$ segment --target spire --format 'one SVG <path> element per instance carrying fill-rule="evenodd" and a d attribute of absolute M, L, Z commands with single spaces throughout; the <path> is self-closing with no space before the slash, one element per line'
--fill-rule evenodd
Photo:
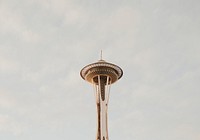
<path fill-rule="evenodd" d="M 100 54 L 100 58 L 99 62 L 106 62 L 102 59 L 103 55 L 103 51 L 101 50 Z"/>
<path fill-rule="evenodd" d="M 100 55 L 100 60 L 104 60 L 102 58 L 103 53 L 102 55 L 102 49 Z"/>

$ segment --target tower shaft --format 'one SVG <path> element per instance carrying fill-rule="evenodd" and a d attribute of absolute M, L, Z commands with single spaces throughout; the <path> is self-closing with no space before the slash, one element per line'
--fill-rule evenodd
<path fill-rule="evenodd" d="M 99 75 L 93 79 L 95 88 L 96 90 L 96 97 L 97 115 L 97 136 L 96 140 L 108 140 L 108 126 L 107 121 L 108 123 L 107 116 L 108 104 L 109 98 L 110 80 L 109 76 L 101 76 Z"/>

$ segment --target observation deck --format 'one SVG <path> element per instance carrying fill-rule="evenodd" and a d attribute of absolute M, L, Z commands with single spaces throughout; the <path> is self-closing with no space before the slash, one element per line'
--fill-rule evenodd
<path fill-rule="evenodd" d="M 99 60 L 98 62 L 90 64 L 86 66 L 81 70 L 80 74 L 83 79 L 91 83 L 96 82 L 94 83 L 98 84 L 97 80 L 97 76 L 109 76 L 110 80 L 109 84 L 110 83 L 111 84 L 115 82 L 122 77 L 123 73 L 122 69 L 118 66 L 114 64 L 110 63 L 107 62 L 103 60 Z M 94 78 L 94 82 L 93 80 Z"/>

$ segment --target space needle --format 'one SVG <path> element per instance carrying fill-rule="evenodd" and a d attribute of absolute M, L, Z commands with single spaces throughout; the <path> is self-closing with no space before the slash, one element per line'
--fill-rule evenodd
<path fill-rule="evenodd" d="M 106 62 L 107 61 L 102 60 L 102 55 L 101 58 L 98 62 L 93 63 L 86 66 L 81 70 L 80 74 L 82 78 L 90 83 L 94 86 L 96 99 L 97 115 L 97 133 L 96 140 L 109 140 L 108 135 L 108 115 L 107 117 L 108 105 L 109 100 L 110 88 L 111 84 L 115 83 L 116 81 L 122 77 L 123 73 L 122 69 L 118 66 L 114 64 Z"/>

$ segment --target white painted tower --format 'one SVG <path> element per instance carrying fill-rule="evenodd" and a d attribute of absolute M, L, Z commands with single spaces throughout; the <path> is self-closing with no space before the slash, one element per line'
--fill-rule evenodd
<path fill-rule="evenodd" d="M 112 84 L 122 77 L 123 73 L 122 69 L 118 66 L 111 63 L 109 63 L 103 60 L 99 60 L 98 62 L 90 64 L 86 66 L 81 70 L 80 74 L 83 79 L 93 84 L 93 85 L 95 89 L 96 100 L 97 110 L 97 135 L 96 140 L 109 140 L 108 135 L 108 123 L 107 125 L 108 120 L 107 115 L 108 105 L 110 90 L 110 85 Z"/>

